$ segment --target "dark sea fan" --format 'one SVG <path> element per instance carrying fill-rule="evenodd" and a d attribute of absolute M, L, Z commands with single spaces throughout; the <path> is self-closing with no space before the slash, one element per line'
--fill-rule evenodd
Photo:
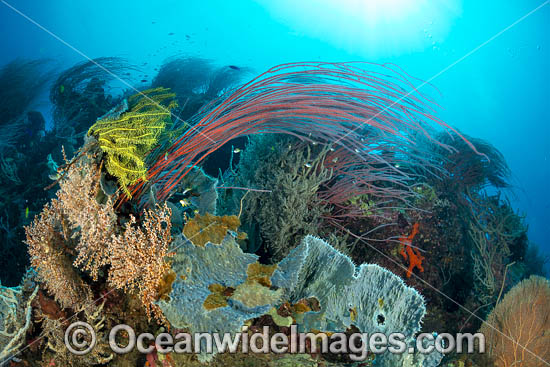
<path fill-rule="evenodd" d="M 26 255 L 24 250 L 20 245 L 22 237 L 21 223 L 27 219 L 29 206 L 36 202 L 32 196 L 33 190 L 45 170 L 39 169 L 33 154 L 45 160 L 39 153 L 45 144 L 41 141 L 44 135 L 45 121 L 40 112 L 35 110 L 39 98 L 50 78 L 51 72 L 47 60 L 29 60 L 17 59 L 0 68 L 0 198 L 0 266 L 4 271 L 2 278 L 3 285 L 17 283 L 24 272 L 26 263 Z M 27 168 L 32 164 L 36 164 L 32 170 Z"/>
<path fill-rule="evenodd" d="M 162 155 L 156 154 L 158 158 L 149 171 L 148 181 L 137 185 L 134 190 L 138 196 L 147 185 L 156 184 L 158 200 L 166 199 L 177 184 L 192 168 L 230 140 L 246 135 L 272 133 L 289 134 L 307 142 L 330 146 L 332 167 L 340 178 L 339 192 L 331 193 L 343 200 L 353 195 L 370 194 L 381 197 L 401 198 L 410 195 L 409 181 L 411 177 L 399 168 L 399 163 L 413 157 L 425 170 L 437 169 L 434 162 L 421 158 L 429 156 L 426 145 L 416 144 L 415 136 L 419 134 L 444 147 L 449 148 L 432 138 L 434 125 L 453 130 L 442 121 L 431 115 L 435 104 L 415 88 L 413 79 L 395 66 L 366 63 L 293 63 L 276 66 L 207 106 L 191 119 L 187 129 Z"/>
<path fill-rule="evenodd" d="M 215 66 L 212 62 L 206 59 L 194 57 L 174 57 L 166 60 L 153 80 L 152 85 L 153 88 L 158 87 L 170 88 L 177 96 L 178 103 L 180 107 L 177 114 L 180 118 L 187 119 L 197 112 L 201 107 L 219 96 L 238 83 L 247 71 L 247 69 L 239 68 L 232 68 L 228 66 L 220 67 Z"/>
<path fill-rule="evenodd" d="M 480 155 L 468 148 L 465 141 L 459 137 L 455 132 L 451 134 L 438 134 L 437 140 L 455 149 L 451 150 L 442 150 L 439 146 L 435 146 L 435 150 L 444 158 L 444 165 L 449 174 L 451 175 L 450 179 L 463 187 L 474 187 L 479 189 L 491 185 L 496 188 L 505 188 L 510 186 L 509 180 L 510 174 L 510 170 L 501 152 L 491 144 L 484 140 L 472 137 L 462 134 L 469 142 L 475 146 Z"/>
<path fill-rule="evenodd" d="M 102 57 L 77 64 L 61 73 L 50 89 L 50 99 L 54 107 L 53 111 L 54 127 L 56 131 L 62 131 L 70 127 L 78 134 L 84 131 L 115 104 L 107 88 L 109 82 L 115 79 L 115 75 L 123 75 L 133 68 L 122 59 L 115 57 Z"/>
<path fill-rule="evenodd" d="M 29 60 L 17 59 L 7 64 L 0 69 L 0 125 L 4 125 L 13 120 L 20 117 L 31 105 L 36 99 L 42 91 L 49 78 L 49 71 L 46 69 L 48 61 L 44 60 Z"/>

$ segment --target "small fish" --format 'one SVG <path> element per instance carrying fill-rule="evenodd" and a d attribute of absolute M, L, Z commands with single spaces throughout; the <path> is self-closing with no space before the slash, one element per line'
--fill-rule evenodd
<path fill-rule="evenodd" d="M 310 168 L 313 166 L 309 163 L 305 163 L 305 167 Z"/>
<path fill-rule="evenodd" d="M 400 166 L 397 162 L 397 164 L 395 164 L 395 168 L 400 168 Z"/>
<path fill-rule="evenodd" d="M 335 163 L 338 161 L 338 157 L 336 157 L 332 159 L 332 162 Z"/>
<path fill-rule="evenodd" d="M 357 317 L 357 307 L 354 307 L 349 309 L 350 315 L 350 317 L 351 321 L 355 321 Z"/>
<path fill-rule="evenodd" d="M 25 218 L 28 219 L 29 213 L 29 207 L 27 206 L 25 210 Z"/>
<path fill-rule="evenodd" d="M 190 202 L 188 200 L 184 199 L 183 199 L 179 201 L 183 208 L 184 206 L 184 208 L 190 206 Z"/>
<path fill-rule="evenodd" d="M 239 70 L 241 69 L 237 66 L 233 65 L 229 65 L 228 67 L 234 70 Z"/>
<path fill-rule="evenodd" d="M 60 92 L 61 94 L 64 93 L 65 88 L 64 85 L 60 85 Z"/>
<path fill-rule="evenodd" d="M 359 150 L 356 148 L 353 150 L 357 153 L 359 153 Z"/>
<path fill-rule="evenodd" d="M 188 192 L 192 190 L 192 188 L 186 188 L 183 192 L 182 194 L 184 195 L 188 193 Z"/>
<path fill-rule="evenodd" d="M 172 36 L 176 34 L 173 32 L 168 33 L 169 36 Z"/>
<path fill-rule="evenodd" d="M 235 148 L 233 151 L 233 153 L 237 154 L 241 152 L 241 150 L 239 148 Z"/>
<path fill-rule="evenodd" d="M 164 158 L 165 161 L 167 161 L 168 153 L 165 153 Z"/>
<path fill-rule="evenodd" d="M 312 145 L 315 146 L 319 143 L 316 142 L 312 142 Z"/>
<path fill-rule="evenodd" d="M 146 79 L 142 79 L 141 81 L 142 83 L 146 83 L 148 81 Z"/>

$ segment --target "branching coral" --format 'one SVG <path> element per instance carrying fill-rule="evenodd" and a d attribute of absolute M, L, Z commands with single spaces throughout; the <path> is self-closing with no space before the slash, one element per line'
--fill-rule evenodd
<path fill-rule="evenodd" d="M 523 281 L 510 290 L 493 310 L 480 330 L 485 335 L 486 345 L 486 351 L 489 357 L 493 359 L 495 367 L 538 367 L 547 366 L 550 359 L 550 284 L 547 279 L 537 276 L 533 276 Z"/>
<path fill-rule="evenodd" d="M 112 241 L 109 246 L 109 262 L 111 266 L 108 277 L 108 281 L 111 286 L 129 291 L 138 291 L 149 318 L 152 314 L 160 321 L 164 320 L 161 310 L 154 303 L 159 297 L 159 293 L 163 279 L 170 268 L 167 258 L 172 255 L 168 251 L 168 246 L 171 241 L 171 225 L 170 218 L 171 212 L 168 206 L 155 208 L 157 210 L 145 210 L 144 219 L 141 227 L 135 227 L 136 219 L 132 215 L 130 222 L 126 224 L 124 233 L 113 237 Z"/>
<path fill-rule="evenodd" d="M 503 270 L 511 254 L 511 247 L 526 230 L 520 217 L 514 213 L 507 202 L 501 200 L 499 194 L 492 196 L 481 194 L 469 193 L 473 218 L 469 225 L 468 233 L 473 244 L 471 255 L 473 260 L 474 278 L 474 287 L 482 302 L 488 303 L 493 300 L 498 290 L 501 286 L 501 281 L 503 277 Z"/>
<path fill-rule="evenodd" d="M 62 213 L 62 203 L 55 199 L 45 206 L 43 210 L 26 229 L 27 242 L 31 264 L 38 274 L 38 278 L 45 286 L 48 291 L 63 308 L 81 304 L 90 299 L 91 295 L 90 289 L 82 280 L 73 267 L 66 251 L 64 233 L 66 234 L 66 222 Z"/>
<path fill-rule="evenodd" d="M 109 363 L 115 356 L 108 344 L 108 339 L 106 331 L 104 329 L 104 313 L 103 315 L 104 302 L 97 306 L 93 303 L 81 305 L 76 308 L 76 315 L 78 315 L 80 321 L 85 322 L 93 328 L 96 338 L 96 344 L 89 353 L 82 355 L 76 355 L 70 352 L 65 343 L 65 331 L 68 325 L 66 318 L 53 318 L 48 315 L 41 313 L 36 317 L 42 321 L 42 331 L 39 336 L 45 340 L 48 351 L 44 353 L 44 357 L 49 360 L 49 365 L 55 365 L 77 367 L 83 367 L 93 365 L 103 365 Z M 82 343 L 91 343 L 91 335 L 82 335 Z M 50 355 L 49 351 L 54 354 Z"/>
<path fill-rule="evenodd" d="M 153 312 L 157 319 L 162 320 L 162 312 L 152 303 L 158 299 L 165 276 L 170 267 L 166 260 L 171 239 L 170 211 L 167 206 L 145 211 L 142 226 L 136 226 L 136 219 L 133 215 L 122 233 L 117 224 L 117 218 L 109 197 L 103 198 L 104 204 L 98 202 L 100 188 L 101 166 L 96 163 L 97 159 L 92 152 L 97 146 L 92 138 L 83 149 L 83 153 L 66 164 L 59 182 L 61 187 L 56 198 L 47 206 L 33 224 L 27 228 L 27 241 L 32 264 L 37 267 L 41 280 L 45 282 L 47 289 L 63 307 L 72 307 L 80 305 L 92 296 L 88 287 L 77 274 L 74 266 L 91 273 L 92 279 L 97 281 L 100 277 L 100 270 L 108 267 L 108 285 L 130 291 L 137 290 L 149 317 Z M 71 254 L 75 257 L 71 267 Z"/>
<path fill-rule="evenodd" d="M 281 136 L 257 136 L 251 138 L 237 166 L 238 175 L 230 182 L 225 182 L 227 186 L 257 187 L 269 190 L 270 192 L 241 191 L 235 195 L 233 199 L 243 199 L 242 220 L 250 236 L 250 250 L 257 249 L 262 241 L 274 255 L 276 260 L 281 258 L 307 233 L 318 233 L 324 208 L 322 201 L 317 196 L 322 184 L 327 182 L 332 176 L 332 172 L 324 167 L 323 163 L 328 150 L 318 146 L 305 145 L 294 139 Z M 235 200 L 233 209 L 227 209 L 234 212 L 239 211 L 240 200 Z M 254 231 L 248 230 L 259 227 L 259 236 L 253 236 Z"/>
<path fill-rule="evenodd" d="M 0 285 L 0 365 L 6 363 L 11 357 L 15 356 L 19 348 L 25 341 L 26 333 L 31 326 L 31 313 L 32 309 L 31 305 L 38 291 L 38 287 L 34 282 L 33 278 L 34 274 L 32 271 L 28 271 L 23 280 L 20 286 L 11 288 Z"/>
<path fill-rule="evenodd" d="M 115 232 L 116 224 L 116 216 L 114 212 L 112 203 L 109 198 L 105 204 L 100 204 L 96 199 L 99 187 L 100 173 L 100 167 L 88 158 L 79 159 L 69 170 L 60 182 L 60 189 L 57 194 L 60 203 L 62 203 L 63 213 L 73 231 L 79 236 L 79 241 L 76 247 L 77 255 L 73 265 L 89 272 L 94 280 L 98 279 L 99 269 L 108 263 L 108 253 L 107 248 Z"/>
<path fill-rule="evenodd" d="M 126 195 L 130 196 L 128 186 L 147 178 L 147 169 L 145 161 L 146 155 L 159 141 L 166 127 L 170 122 L 171 109 L 176 108 L 175 95 L 164 88 L 157 88 L 142 92 L 133 96 L 128 99 L 129 111 L 119 116 L 105 118 L 97 122 L 89 129 L 88 134 L 96 137 L 102 151 L 106 154 L 105 165 L 109 173 L 117 178 L 120 186 Z"/>

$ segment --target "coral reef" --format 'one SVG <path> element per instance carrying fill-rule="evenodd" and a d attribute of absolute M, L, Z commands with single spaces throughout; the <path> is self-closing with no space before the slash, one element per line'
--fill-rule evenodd
<path fill-rule="evenodd" d="M 415 290 L 406 286 L 398 276 L 375 264 L 362 264 L 357 268 L 348 257 L 338 252 L 326 242 L 311 236 L 306 236 L 298 246 L 280 263 L 272 278 L 273 284 L 286 289 L 284 297 L 292 302 L 307 298 L 314 297 L 319 301 L 320 310 L 306 312 L 301 326 L 305 330 L 344 331 L 354 325 L 362 332 L 371 334 L 377 332 L 387 333 L 398 330 L 406 336 L 405 342 L 409 344 L 413 342 L 415 334 L 419 331 L 425 309 L 423 297 Z M 406 354 L 396 355 L 388 352 L 375 357 L 375 365 L 388 366 L 404 365 L 406 359 L 423 360 L 429 356 L 414 356 Z M 426 367 L 437 366 L 442 357 L 435 352 L 429 363 L 419 364 Z"/>
<path fill-rule="evenodd" d="M 192 122 L 195 128 L 184 131 L 154 164 L 149 176 L 149 181 L 136 186 L 133 192 L 139 196 L 143 195 L 151 185 L 159 184 L 158 199 L 166 199 L 180 180 L 195 166 L 230 140 L 256 134 L 283 134 L 298 137 L 303 141 L 329 146 L 331 167 L 339 178 L 337 185 L 332 185 L 325 198 L 336 205 L 357 195 L 368 194 L 381 198 L 405 199 L 412 194 L 407 184 L 412 178 L 395 165 L 411 157 L 410 165 L 420 171 L 437 171 L 436 162 L 426 154 L 427 145 L 415 143 L 416 131 L 438 144 L 428 132 L 433 125 L 451 129 L 448 125 L 428 114 L 433 102 L 418 92 L 403 98 L 404 91 L 411 83 L 403 74 L 387 65 L 377 65 L 366 63 L 294 63 L 274 67 L 224 97 L 223 102 L 209 106 L 195 116 Z M 389 73 L 394 76 L 380 80 L 379 73 Z"/>
<path fill-rule="evenodd" d="M 513 212 L 509 204 L 501 201 L 500 194 L 489 196 L 485 194 L 470 194 L 472 206 L 473 219 L 468 232 L 473 243 L 471 254 L 474 266 L 474 285 L 483 302 L 488 303 L 494 299 L 500 288 L 506 265 L 512 262 L 511 258 L 522 259 L 525 254 L 527 244 L 522 238 L 526 231 L 522 218 Z M 512 250 L 516 254 L 512 257 Z"/>
<path fill-rule="evenodd" d="M 64 177 L 59 181 L 60 189 L 57 194 L 58 200 L 62 207 L 62 220 L 70 224 L 68 230 L 78 234 L 79 238 L 78 243 L 75 248 L 77 255 L 73 265 L 89 272 L 94 280 L 98 279 L 99 270 L 107 264 L 108 253 L 107 249 L 112 237 L 115 233 L 116 217 L 111 200 L 107 199 L 106 203 L 100 204 L 96 199 L 99 189 L 100 167 L 89 158 L 77 160 L 67 171 Z M 65 233 L 66 238 L 74 238 L 73 233 Z"/>
<path fill-rule="evenodd" d="M 457 133 L 443 133 L 438 136 L 438 141 L 454 149 L 448 150 L 444 150 L 439 146 L 435 146 L 434 150 L 443 156 L 443 166 L 451 178 L 453 183 L 457 184 L 459 188 L 473 187 L 482 188 L 488 186 L 492 186 L 496 188 L 504 188 L 509 186 L 510 170 L 502 154 L 491 144 L 481 139 L 471 137 L 461 134 L 465 138 L 476 147 L 476 149 L 479 154 L 468 148 L 464 140 L 460 138 Z"/>
<path fill-rule="evenodd" d="M 217 186 L 218 180 L 206 174 L 202 168 L 198 167 L 193 167 L 189 174 L 184 177 L 170 199 L 171 202 L 176 202 L 182 206 L 184 211 L 196 212 L 201 215 L 205 215 L 207 213 L 216 214 L 216 207 L 218 196 Z M 151 198 L 153 203 L 155 201 L 154 194 Z"/>
<path fill-rule="evenodd" d="M 13 367 L 46 366 L 197 366 L 201 365 L 302 366 L 430 367 L 534 365 L 547 357 L 549 282 L 532 274 L 544 275 L 544 259 L 528 239 L 526 222 L 506 198 L 510 173 L 502 154 L 491 144 L 460 133 L 431 115 L 434 102 L 416 91 L 406 93 L 414 83 L 397 67 L 364 63 L 297 63 L 277 66 L 238 88 L 235 83 L 248 70 L 236 66 L 217 68 L 203 59 L 177 58 L 167 60 L 153 80 L 153 88 L 133 95 L 126 91 L 119 95 L 110 88 L 111 77 L 101 67 L 118 71 L 133 70 L 118 58 L 100 58 L 64 71 L 49 93 L 54 104 L 54 130 L 48 131 L 42 114 L 31 110 L 36 96 L 31 93 L 11 108 L 0 102 L 10 121 L 0 121 L 0 174 L 6 184 L 0 186 L 0 232 L 2 243 L 0 265 L 8 273 L 0 288 L 0 361 Z M 137 333 L 187 332 L 254 333 L 264 330 L 289 336 L 294 328 L 324 338 L 338 334 L 403 332 L 406 346 L 414 346 L 419 332 L 476 332 L 484 318 L 488 319 L 481 329 L 487 336 L 487 358 L 456 353 L 368 353 L 356 364 L 347 353 L 318 353 L 312 341 L 298 354 L 164 354 L 154 342 L 150 352 L 111 353 L 107 332 L 118 323 L 132 326 Z M 0 70 L 0 84 L 14 79 L 14 97 L 35 81 L 37 90 L 42 84 L 41 63 L 16 63 Z M 83 356 L 72 355 L 64 345 L 65 330 L 74 321 L 89 323 L 98 336 L 94 350 Z M 13 256 L 24 236 L 29 257 Z M 31 267 L 21 284 L 19 276 L 29 261 Z M 118 334 L 116 343 L 125 344 L 129 335 Z M 444 127 L 441 135 L 431 127 Z"/>
<path fill-rule="evenodd" d="M 45 166 L 42 162 L 44 151 L 54 146 L 58 149 L 60 145 L 46 131 L 46 122 L 41 113 L 35 110 L 40 107 L 40 97 L 51 77 L 51 63 L 46 60 L 32 60 L 16 59 L 0 67 L 0 180 L 2 184 L 0 188 L 0 243 L 0 267 L 5 270 L 4 284 L 15 286 L 21 279 L 28 264 L 24 247 L 19 245 L 24 237 L 23 225 L 28 224 L 31 218 L 24 214 L 27 207 L 31 215 L 42 208 L 47 194 L 41 190 L 47 180 Z"/>

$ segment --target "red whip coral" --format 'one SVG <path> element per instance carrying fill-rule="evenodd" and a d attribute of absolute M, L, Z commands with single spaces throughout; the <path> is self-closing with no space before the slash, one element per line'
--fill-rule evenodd
<path fill-rule="evenodd" d="M 412 231 L 408 237 L 400 237 L 401 248 L 400 252 L 404 259 L 409 261 L 409 266 L 407 272 L 407 276 L 409 279 L 411 275 L 414 268 L 418 268 L 420 272 L 423 272 L 422 262 L 425 258 L 421 254 L 419 250 L 411 247 L 412 241 L 418 233 L 419 223 L 414 223 Z"/>
<path fill-rule="evenodd" d="M 332 158 L 344 184 L 342 189 L 358 191 L 350 196 L 368 193 L 384 197 L 405 197 L 409 191 L 407 183 L 410 177 L 398 168 L 402 161 L 415 160 L 416 166 L 428 169 L 436 169 L 432 161 L 421 157 L 426 157 L 424 145 L 415 144 L 417 136 L 424 136 L 431 140 L 430 126 L 439 126 L 452 131 L 447 124 L 431 115 L 435 104 L 415 88 L 414 80 L 396 67 L 366 63 L 294 63 L 276 66 L 236 90 L 205 107 L 191 119 L 190 127 L 167 149 L 151 153 L 151 157 L 155 160 L 148 173 L 148 178 L 135 186 L 132 191 L 137 196 L 147 191 L 146 187 L 154 184 L 158 187 L 157 200 L 167 199 L 180 180 L 209 155 L 231 140 L 241 136 L 257 134 L 278 133 L 292 135 L 304 141 L 323 144 L 340 153 L 342 159 Z M 387 193 L 388 182 L 399 186 Z M 336 193 L 328 193 L 331 198 Z"/>

